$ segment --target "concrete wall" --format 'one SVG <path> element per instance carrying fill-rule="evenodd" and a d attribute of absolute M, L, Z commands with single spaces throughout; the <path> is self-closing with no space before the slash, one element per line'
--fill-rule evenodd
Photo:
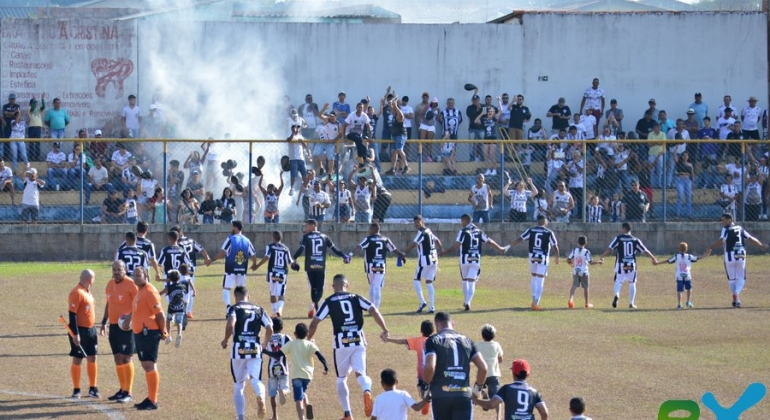
<path fill-rule="evenodd" d="M 0 254 L 2 261 L 62 261 L 95 260 L 108 261 L 113 258 L 115 249 L 121 242 L 128 226 L 108 225 L 0 225 Z M 720 227 L 719 223 L 662 224 L 636 224 L 634 233 L 656 254 L 666 254 L 675 252 L 677 244 L 683 240 L 688 242 L 695 253 L 700 253 L 718 237 Z M 587 235 L 590 249 L 600 253 L 618 233 L 618 224 L 607 223 L 598 225 L 571 224 L 567 225 L 552 225 L 564 254 L 576 245 L 578 236 Z M 261 225 L 247 225 L 246 232 L 260 254 L 265 245 L 272 241 L 269 233 L 276 229 L 284 232 L 284 240 L 293 250 L 298 245 L 301 234 L 301 224 L 286 224 L 274 226 Z M 366 225 L 326 223 L 321 229 L 332 237 L 336 244 L 346 251 L 352 250 L 366 234 Z M 211 253 L 216 253 L 229 232 L 228 226 L 222 225 L 190 226 L 186 233 L 197 240 Z M 495 241 L 507 242 L 517 237 L 529 224 L 493 224 L 481 226 Z M 410 224 L 384 224 L 382 231 L 391 238 L 398 247 L 404 247 L 414 236 L 414 227 Z M 459 224 L 434 224 L 429 226 L 448 247 L 455 240 Z M 764 224 L 750 223 L 744 226 L 754 235 L 764 242 L 770 241 Z M 159 249 L 166 240 L 160 228 L 152 226 L 150 237 Z M 511 252 L 520 256 L 526 254 L 526 245 L 520 245 Z"/>

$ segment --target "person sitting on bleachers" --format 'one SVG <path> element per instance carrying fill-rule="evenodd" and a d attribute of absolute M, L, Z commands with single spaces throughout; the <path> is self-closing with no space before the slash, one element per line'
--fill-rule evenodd
<path fill-rule="evenodd" d="M 60 189 L 64 190 L 72 188 L 75 185 L 70 185 L 67 181 L 67 156 L 61 150 L 61 142 L 54 142 L 52 151 L 48 153 L 46 160 L 47 164 L 47 175 L 49 188 L 54 189 Z"/>
<path fill-rule="evenodd" d="M 98 158 L 94 160 L 95 166 L 89 169 L 88 174 L 88 183 L 85 189 L 85 203 L 86 205 L 90 204 L 91 191 L 108 191 L 113 189 L 113 185 L 109 182 L 109 174 L 106 167 L 103 166 L 103 160 Z"/>
<path fill-rule="evenodd" d="M 87 166 L 83 161 L 83 156 L 81 143 L 74 143 L 72 152 L 67 156 L 67 164 L 66 166 L 68 183 L 78 190 L 80 189 L 80 186 L 87 182 L 87 178 L 80 180 L 84 177 Z"/>

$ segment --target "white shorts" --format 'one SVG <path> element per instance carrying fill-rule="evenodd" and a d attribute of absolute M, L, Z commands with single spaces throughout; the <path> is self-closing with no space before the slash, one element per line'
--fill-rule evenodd
<path fill-rule="evenodd" d="M 362 346 L 352 346 L 335 349 L 333 354 L 336 373 L 338 378 L 345 378 L 349 373 L 354 372 L 362 375 L 366 375 L 366 347 Z"/>
<path fill-rule="evenodd" d="M 423 124 L 420 124 L 419 129 L 420 130 L 426 131 L 429 132 L 434 132 L 435 134 L 435 126 L 431 126 Z"/>
<path fill-rule="evenodd" d="M 246 286 L 246 274 L 234 274 L 226 273 L 223 278 L 223 289 L 232 289 L 238 286 Z"/>
<path fill-rule="evenodd" d="M 286 274 L 280 273 L 267 273 L 267 281 L 269 286 L 269 290 L 270 296 L 284 296 L 287 280 Z M 275 281 L 272 279 L 278 279 L 279 277 L 282 281 Z"/>
<path fill-rule="evenodd" d="M 740 278 L 745 280 L 746 263 L 746 259 L 734 259 L 731 261 L 724 261 L 725 269 L 728 280 L 736 280 Z"/>
<path fill-rule="evenodd" d="M 624 282 L 635 283 L 637 279 L 637 273 L 636 269 L 631 271 L 625 272 L 618 274 L 617 272 L 615 275 L 615 282 L 619 282 L 623 283 Z"/>
<path fill-rule="evenodd" d="M 530 272 L 531 274 L 545 277 L 547 275 L 548 269 L 548 264 L 530 262 Z"/>
<path fill-rule="evenodd" d="M 426 280 L 435 281 L 436 274 L 438 266 L 436 263 L 432 265 L 424 266 L 418 266 L 416 270 L 414 280 L 418 281 L 422 279 Z"/>
<path fill-rule="evenodd" d="M 380 288 L 384 287 L 385 277 L 385 273 L 373 273 L 369 272 L 371 273 L 367 273 L 367 278 L 370 285 L 375 285 Z"/>
<path fill-rule="evenodd" d="M 276 397 L 278 394 L 278 388 L 283 389 L 286 394 L 290 393 L 289 380 L 288 375 L 284 375 L 280 377 L 272 377 L 268 378 L 268 397 Z"/>
<path fill-rule="evenodd" d="M 460 264 L 461 274 L 463 280 L 467 280 L 470 279 L 474 280 L 478 280 L 480 272 L 480 266 L 478 262 L 470 263 Z"/>
<path fill-rule="evenodd" d="M 241 383 L 253 378 L 261 380 L 262 362 L 261 356 L 256 358 L 240 359 L 231 359 L 231 372 L 235 383 Z"/>

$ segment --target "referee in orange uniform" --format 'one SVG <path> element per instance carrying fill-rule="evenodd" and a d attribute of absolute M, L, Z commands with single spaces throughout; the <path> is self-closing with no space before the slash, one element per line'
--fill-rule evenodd
<path fill-rule="evenodd" d="M 156 365 L 160 340 L 168 338 L 168 334 L 165 328 L 165 315 L 162 309 L 160 296 L 156 288 L 148 282 L 148 274 L 142 266 L 134 269 L 134 282 L 138 288 L 138 292 L 133 300 L 132 325 L 137 354 L 145 373 L 148 391 L 148 397 L 134 406 L 139 410 L 157 410 L 160 376 Z"/>
<path fill-rule="evenodd" d="M 74 388 L 72 398 L 81 398 L 80 384 L 81 378 L 81 367 L 83 358 L 87 358 L 87 373 L 89 381 L 89 388 L 88 397 L 99 398 L 100 394 L 97 385 L 97 367 L 96 360 L 98 339 L 95 324 L 95 304 L 91 289 L 96 277 L 92 270 L 83 270 L 80 276 L 79 282 L 71 291 L 68 299 L 69 327 L 74 336 L 68 336 L 71 348 L 70 356 L 72 356 L 71 375 Z"/>
<path fill-rule="evenodd" d="M 132 331 L 121 329 L 118 324 L 119 318 L 124 315 L 129 315 L 132 311 L 133 300 L 139 291 L 133 280 L 127 276 L 125 261 L 119 260 L 112 264 L 112 278 L 108 283 L 106 289 L 106 303 L 100 331 L 102 338 L 106 335 L 107 324 L 109 320 L 109 341 L 116 367 L 117 376 L 119 380 L 120 387 L 117 393 L 107 399 L 125 404 L 132 401 L 132 390 L 134 375 L 134 366 L 131 359 L 134 352 L 134 340 Z"/>

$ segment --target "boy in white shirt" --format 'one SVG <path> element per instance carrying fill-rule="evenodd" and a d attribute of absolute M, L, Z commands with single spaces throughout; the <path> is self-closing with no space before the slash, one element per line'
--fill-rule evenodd
<path fill-rule="evenodd" d="M 570 400 L 569 408 L 572 415 L 571 420 L 592 420 L 591 418 L 584 415 L 585 409 L 585 401 L 580 397 L 575 397 Z"/>
<path fill-rule="evenodd" d="M 28 223 L 28 220 L 35 224 L 37 223 L 40 205 L 39 196 L 39 189 L 43 187 L 46 183 L 44 180 L 37 179 L 37 170 L 34 168 L 28 168 L 26 172 L 26 177 L 23 183 L 22 207 L 21 218 L 23 223 Z"/>
<path fill-rule="evenodd" d="M 482 325 L 481 334 L 484 341 L 475 343 L 477 350 L 482 356 L 488 368 L 486 381 L 484 385 L 486 389 L 487 398 L 491 398 L 496 395 L 500 387 L 500 379 L 501 375 L 500 364 L 503 360 L 504 354 L 503 350 L 500 344 L 494 340 L 496 333 L 495 327 L 489 324 Z M 496 411 L 495 420 L 500 420 L 500 405 L 494 410 Z"/>
<path fill-rule="evenodd" d="M 678 249 L 678 253 L 670 258 L 666 262 L 669 264 L 676 264 L 676 269 L 677 297 L 678 302 L 677 309 L 682 309 L 682 294 L 686 289 L 687 295 L 686 307 L 690 308 L 694 307 L 691 301 L 691 283 L 692 279 L 691 268 L 693 263 L 698 261 L 698 257 L 687 253 L 688 249 L 688 244 L 685 242 L 680 242 Z M 661 265 L 663 262 L 659 262 Z"/>
<path fill-rule="evenodd" d="M 571 252 L 567 260 L 569 265 L 573 267 L 573 282 L 568 303 L 570 309 L 574 308 L 574 295 L 577 288 L 581 286 L 584 290 L 585 308 L 593 308 L 593 306 L 589 301 L 589 265 L 602 264 L 602 261 L 592 261 L 590 250 L 586 250 L 587 240 L 586 236 L 580 236 L 578 239 L 578 247 Z"/>
<path fill-rule="evenodd" d="M 418 403 L 413 399 L 408 392 L 396 389 L 398 382 L 396 370 L 386 369 L 381 372 L 381 384 L 384 392 L 375 399 L 371 420 L 408 420 L 408 408 L 418 412 L 430 399 L 426 399 Z"/>

